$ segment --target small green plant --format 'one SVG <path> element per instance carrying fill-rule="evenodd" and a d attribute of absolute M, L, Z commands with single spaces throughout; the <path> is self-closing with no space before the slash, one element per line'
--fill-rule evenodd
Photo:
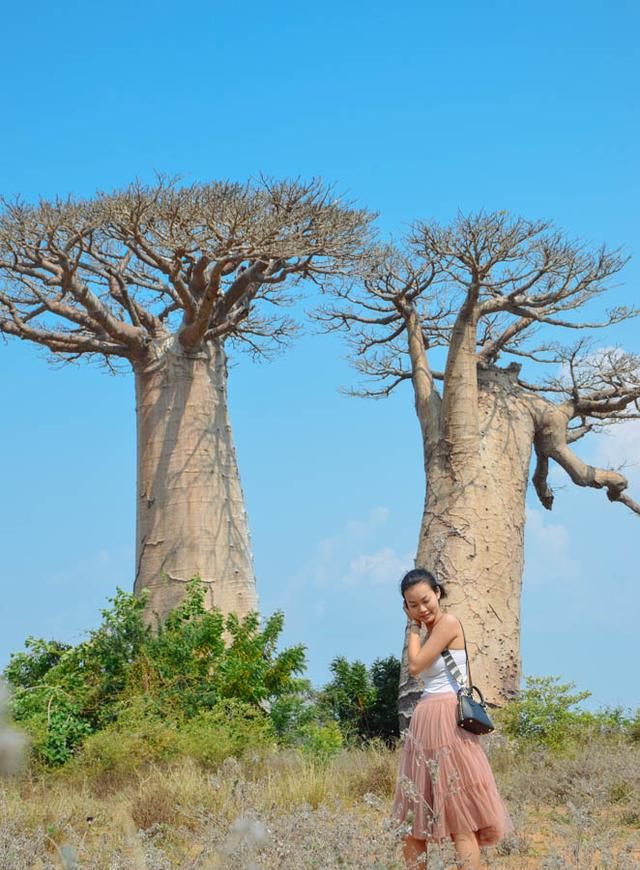
<path fill-rule="evenodd" d="M 193 718 L 180 729 L 178 744 L 182 755 L 190 757 L 206 768 L 215 768 L 228 757 L 241 758 L 244 754 L 266 749 L 275 744 L 275 731 L 269 717 L 261 710 L 243 701 L 228 698 L 220 700 L 213 708 L 202 712 Z"/>
<path fill-rule="evenodd" d="M 72 760 L 71 769 L 88 772 L 94 777 L 108 778 L 115 783 L 128 779 L 132 772 L 154 763 L 172 760 L 180 755 L 179 734 L 174 724 L 150 718 L 145 718 L 127 727 L 122 723 L 116 723 L 88 736 Z"/>
<path fill-rule="evenodd" d="M 624 803 L 631 799 L 634 791 L 632 783 L 624 779 L 620 779 L 611 783 L 607 792 L 607 798 L 612 803 Z"/>
<path fill-rule="evenodd" d="M 299 678 L 292 682 L 290 691 L 280 695 L 271 702 L 269 710 L 269 715 L 279 743 L 284 746 L 292 746 L 300 743 L 305 728 L 313 722 L 319 722 L 326 717 L 318 703 L 318 693 L 313 689 L 309 679 Z"/>
<path fill-rule="evenodd" d="M 300 747 L 303 753 L 317 763 L 324 764 L 340 752 L 344 744 L 342 733 L 336 722 L 332 721 L 323 724 L 313 722 L 302 729 L 302 740 Z"/>
<path fill-rule="evenodd" d="M 371 666 L 370 671 L 372 684 L 375 691 L 375 698 L 371 708 L 369 720 L 369 728 L 370 736 L 380 738 L 388 743 L 393 743 L 399 736 L 398 701 L 398 692 L 400 680 L 400 662 L 396 656 L 390 656 L 386 658 L 375 660 Z"/>
<path fill-rule="evenodd" d="M 560 683 L 558 677 L 548 677 L 527 677 L 524 688 L 513 701 L 509 702 L 498 714 L 501 730 L 508 736 L 526 741 L 540 744 L 554 750 L 560 750 L 578 737 L 585 721 L 585 712 L 575 708 L 592 694 L 587 691 L 575 692 L 575 683 Z"/>
<path fill-rule="evenodd" d="M 24 643 L 27 651 L 13 654 L 9 663 L 4 672 L 5 679 L 14 686 L 29 688 L 38 685 L 49 671 L 59 662 L 64 653 L 71 649 L 70 645 L 54 641 L 46 641 L 29 636 Z"/>
<path fill-rule="evenodd" d="M 339 724 L 344 735 L 347 739 L 367 734 L 371 707 L 375 698 L 375 693 L 368 670 L 362 662 L 357 661 L 350 663 L 343 657 L 337 657 L 331 663 L 330 668 L 333 674 L 333 680 L 324 687 L 321 700 Z"/>
<path fill-rule="evenodd" d="M 627 733 L 631 740 L 636 743 L 640 743 L 640 708 L 636 710 L 633 720 L 632 718 L 629 723 L 627 729 Z"/>
<path fill-rule="evenodd" d="M 391 743 L 399 735 L 398 724 L 397 699 L 401 663 L 393 655 L 385 659 L 377 659 L 369 669 L 360 661 L 350 663 L 343 657 L 336 657 L 330 665 L 334 678 L 324 688 L 319 696 L 320 705 L 337 721 L 346 740 L 379 738 Z"/>

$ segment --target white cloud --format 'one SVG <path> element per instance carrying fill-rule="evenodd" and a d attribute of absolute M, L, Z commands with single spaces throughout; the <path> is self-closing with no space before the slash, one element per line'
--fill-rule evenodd
<path fill-rule="evenodd" d="M 350 520 L 347 525 L 344 534 L 348 539 L 353 539 L 366 538 L 371 532 L 384 526 L 388 521 L 390 514 L 389 508 L 384 507 L 376 507 L 370 511 L 365 520 Z"/>
<path fill-rule="evenodd" d="M 597 436 L 597 441 L 594 445 L 594 453 L 592 461 L 600 467 L 619 469 L 629 480 L 632 486 L 640 487 L 640 420 L 633 420 L 628 422 L 616 425 Z"/>
<path fill-rule="evenodd" d="M 328 663 L 338 655 L 344 655 L 350 660 L 372 661 L 377 657 L 393 653 L 399 655 L 402 649 L 405 618 L 399 593 L 399 582 L 403 573 L 412 566 L 411 537 L 403 526 L 398 532 L 396 520 L 387 507 L 377 506 L 361 517 L 352 518 L 309 548 L 307 558 L 299 565 L 292 566 L 292 573 L 281 598 L 280 606 L 286 613 L 286 642 L 302 640 L 308 648 L 309 677 L 319 686 L 329 678 Z"/>
<path fill-rule="evenodd" d="M 352 586 L 362 583 L 378 585 L 397 582 L 403 573 L 412 566 L 412 555 L 399 553 L 384 541 L 385 531 L 390 515 L 389 508 L 380 506 L 371 510 L 364 519 L 350 519 L 342 529 L 334 535 L 320 540 L 302 569 L 296 573 L 293 586 L 297 588 L 301 584 L 310 582 L 317 588 L 326 589 L 345 585 Z"/>
<path fill-rule="evenodd" d="M 543 510 L 526 507 L 525 571 L 525 582 L 543 586 L 549 583 L 564 583 L 575 580 L 578 575 L 579 566 L 571 551 L 572 545 L 568 529 L 563 524 L 551 522 Z"/>
<path fill-rule="evenodd" d="M 388 546 L 372 554 L 362 554 L 350 561 L 348 575 L 344 578 L 347 583 L 369 582 L 380 584 L 399 581 L 401 577 L 412 565 L 412 559 L 410 555 L 401 556 L 397 554 L 395 550 Z"/>
<path fill-rule="evenodd" d="M 331 567 L 338 544 L 337 538 L 327 538 L 318 542 L 314 555 L 309 560 L 305 567 L 304 571 L 305 577 L 314 581 L 317 586 L 324 586 L 331 580 Z"/>
<path fill-rule="evenodd" d="M 547 521 L 546 516 L 540 509 L 534 509 L 527 507 L 526 512 L 527 532 L 532 536 L 535 547 L 542 546 L 550 549 L 556 555 L 564 551 L 568 547 L 569 541 L 569 536 L 567 528 L 560 524 L 556 524 Z"/>

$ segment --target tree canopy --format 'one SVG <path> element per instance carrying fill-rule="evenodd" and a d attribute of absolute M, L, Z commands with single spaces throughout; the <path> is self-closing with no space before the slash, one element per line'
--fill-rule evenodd
<path fill-rule="evenodd" d="M 321 181 L 271 181 L 265 178 L 244 184 L 217 182 L 180 186 L 178 181 L 160 177 L 155 185 L 132 184 L 126 189 L 84 200 L 69 198 L 31 205 L 3 200 L 0 218 L 0 272 L 5 280 L 0 292 L 0 332 L 42 344 L 58 358 L 73 359 L 82 354 L 98 355 L 111 367 L 116 359 L 143 360 L 151 342 L 177 331 L 183 348 L 194 349 L 209 341 L 228 339 L 258 355 L 280 346 L 295 330 L 294 321 L 280 310 L 289 300 L 288 292 L 305 278 L 322 287 L 349 274 L 369 238 L 371 213 L 351 207 Z"/>
<path fill-rule="evenodd" d="M 625 494 L 626 480 L 614 472 L 585 481 L 566 445 L 607 426 L 640 417 L 640 356 L 616 347 L 595 348 L 591 333 L 636 316 L 640 310 L 632 306 L 611 306 L 599 320 L 584 316 L 581 309 L 612 289 L 613 281 L 627 261 L 620 250 L 595 249 L 566 237 L 547 221 L 531 221 L 502 212 L 461 215 L 448 227 L 435 222 L 416 222 L 401 246 L 374 246 L 359 283 L 332 289 L 337 300 L 324 306 L 318 315 L 329 329 L 344 329 L 352 347 L 354 364 L 369 382 L 350 392 L 374 398 L 386 396 L 405 380 L 413 382 L 416 409 L 428 442 L 433 442 L 444 424 L 445 438 L 477 431 L 477 420 L 472 401 L 462 402 L 459 388 L 466 359 L 482 370 L 507 360 L 522 390 L 544 399 L 551 432 L 546 440 L 540 425 L 535 445 L 539 461 L 533 482 L 543 505 L 550 509 L 553 497 L 546 480 L 550 455 L 579 483 L 606 487 L 609 498 L 640 512 L 640 507 Z M 524 361 L 527 371 L 546 367 L 549 373 L 527 379 L 520 373 Z M 559 447 L 553 411 L 565 429 L 565 447 Z M 433 358 L 446 348 L 446 362 L 441 371 L 433 367 Z M 554 332 L 579 333 L 574 341 L 558 341 Z M 445 384 L 441 395 L 435 384 Z"/>

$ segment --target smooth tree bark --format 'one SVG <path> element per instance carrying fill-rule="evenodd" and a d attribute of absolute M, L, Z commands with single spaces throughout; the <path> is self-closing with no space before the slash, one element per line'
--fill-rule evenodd
<path fill-rule="evenodd" d="M 467 636 L 474 679 L 490 702 L 498 705 L 515 694 L 520 682 L 520 604 L 524 554 L 525 502 L 532 456 L 536 461 L 532 484 L 544 508 L 551 509 L 554 496 L 548 482 L 549 462 L 556 461 L 578 486 L 604 489 L 609 499 L 640 513 L 640 506 L 626 495 L 627 481 L 619 471 L 589 467 L 575 454 L 572 443 L 607 426 L 640 416 L 640 358 L 616 348 L 598 352 L 587 337 L 595 329 L 611 326 L 639 312 L 627 307 L 611 308 L 599 321 L 582 320 L 575 313 L 606 292 L 625 261 L 617 251 L 588 249 L 565 238 L 546 223 L 529 221 L 502 213 L 459 216 L 452 226 L 417 223 L 402 250 L 378 247 L 357 285 L 335 290 L 337 300 L 319 312 L 329 329 L 345 329 L 353 348 L 355 365 L 370 380 L 352 394 L 380 398 L 410 380 L 423 444 L 426 490 L 415 563 L 433 571 L 447 586 L 449 607 L 461 617 Z M 407 673 L 405 640 L 399 698 L 401 727 L 406 727 L 422 684 Z M 559 345 L 552 333 L 569 330 L 583 333 L 574 345 Z M 552 372 L 549 376 L 536 377 L 543 365 Z"/>
<path fill-rule="evenodd" d="M 223 345 L 218 340 L 194 352 L 186 352 L 174 337 L 158 348 L 158 359 L 135 367 L 138 446 L 138 474 L 137 541 L 135 591 L 149 590 L 149 612 L 163 613 L 180 602 L 185 582 L 196 574 L 208 585 L 208 606 L 243 615 L 258 608 L 247 518 L 227 408 L 227 369 Z"/>
<path fill-rule="evenodd" d="M 227 353 L 230 346 L 264 357 L 285 345 L 297 326 L 282 310 L 293 300 L 289 292 L 306 279 L 324 288 L 348 278 L 367 243 L 372 215 L 346 204 L 321 182 L 261 181 L 244 185 L 217 182 L 186 187 L 160 177 L 155 185 L 134 184 L 125 190 L 83 201 L 63 200 L 33 206 L 4 201 L 0 220 L 0 332 L 45 346 L 56 360 L 98 359 L 114 372 L 126 367 L 134 372 L 137 420 L 137 515 L 135 592 L 148 591 L 148 621 L 160 620 L 181 600 L 186 582 L 198 575 L 207 585 L 207 605 L 243 616 L 258 606 L 246 512 L 227 407 Z"/>

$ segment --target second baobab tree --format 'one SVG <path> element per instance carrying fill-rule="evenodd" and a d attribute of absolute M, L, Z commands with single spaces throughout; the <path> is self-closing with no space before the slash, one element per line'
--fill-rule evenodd
<path fill-rule="evenodd" d="M 379 248 L 358 284 L 338 291 L 338 301 L 320 314 L 330 327 L 345 330 L 351 342 L 356 366 L 370 381 L 355 393 L 380 398 L 409 381 L 423 442 L 426 491 L 415 564 L 429 568 L 448 585 L 450 607 L 462 618 L 469 643 L 473 677 L 493 703 L 500 703 L 518 691 L 520 675 L 520 605 L 524 552 L 525 499 L 532 456 L 536 459 L 532 482 L 542 506 L 551 510 L 554 496 L 548 481 L 549 463 L 556 462 L 577 486 L 600 488 L 610 501 L 640 513 L 640 506 L 626 495 L 627 481 L 619 471 L 592 467 L 581 460 L 572 445 L 606 427 L 639 416 L 640 357 L 617 349 L 596 350 L 588 336 L 638 313 L 633 309 L 615 306 L 594 319 L 582 311 L 605 294 L 625 262 L 617 251 L 594 250 L 569 240 L 546 223 L 513 218 L 503 212 L 458 218 L 451 226 L 417 222 L 402 249 Z M 403 667 L 400 696 L 401 725 L 405 725 L 421 688 Z M 560 335 L 579 337 L 559 343 Z"/>
<path fill-rule="evenodd" d="M 258 607 L 244 502 L 227 411 L 227 351 L 230 346 L 261 356 L 285 344 L 296 326 L 285 310 L 291 290 L 305 280 L 326 288 L 349 274 L 367 242 L 371 215 L 340 200 L 321 182 L 210 183 L 185 186 L 161 179 L 154 185 L 134 184 L 127 189 L 86 200 L 60 200 L 32 205 L 4 201 L 0 221 L 0 332 L 44 346 L 55 360 L 97 359 L 113 370 L 123 366 L 135 374 L 138 456 L 135 591 L 149 590 L 149 614 L 161 618 L 182 599 L 185 583 L 196 574 L 208 585 L 207 605 L 243 615 Z"/>

